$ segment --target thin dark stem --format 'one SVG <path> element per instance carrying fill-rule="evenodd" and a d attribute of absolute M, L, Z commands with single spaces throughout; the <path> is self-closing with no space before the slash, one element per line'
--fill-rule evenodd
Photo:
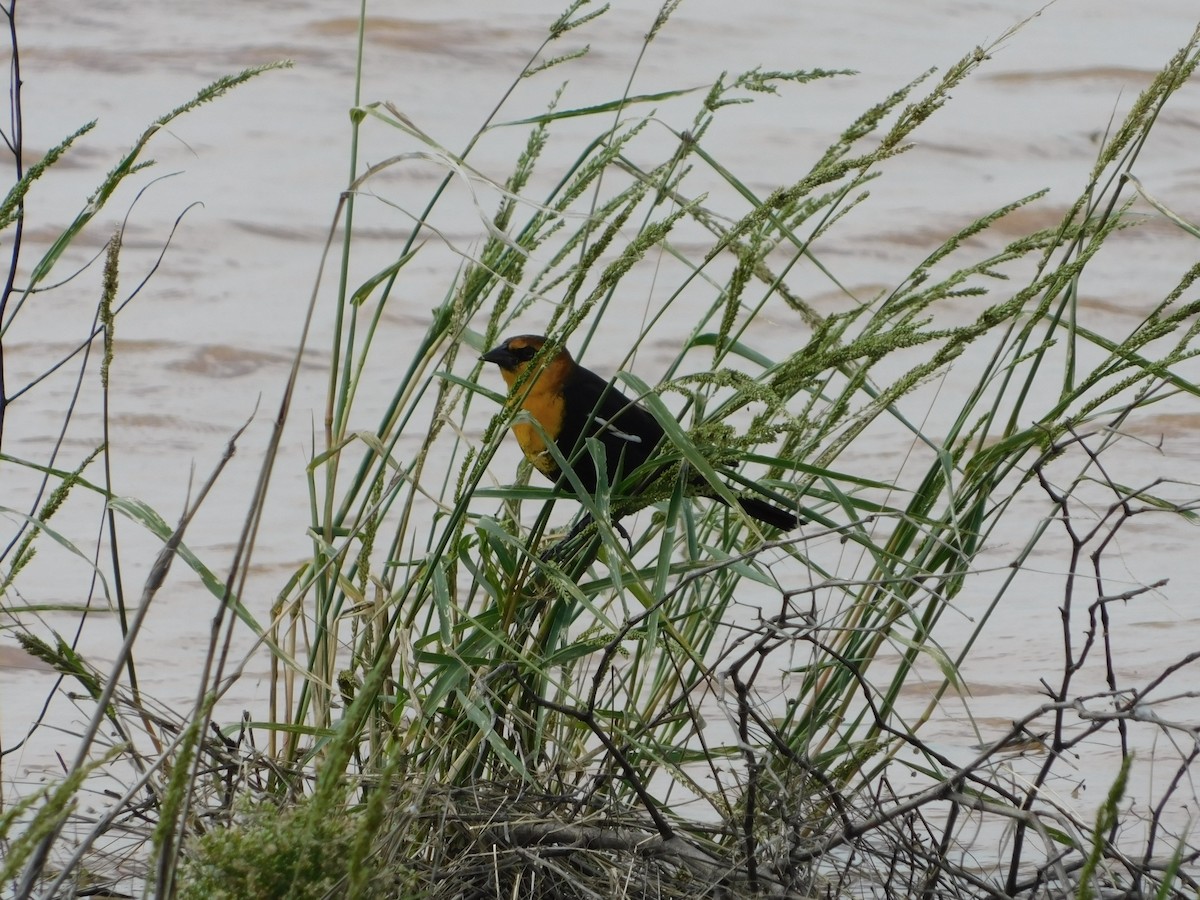
<path fill-rule="evenodd" d="M 12 54 L 10 78 L 10 136 L 6 138 L 6 143 L 12 153 L 15 167 L 15 183 L 19 183 L 24 177 L 23 157 L 23 127 L 22 123 L 20 59 L 16 25 L 16 0 L 10 0 L 9 7 L 3 12 L 8 21 Z M 0 297 L 0 322 L 2 322 L 9 298 L 13 293 L 22 244 L 24 216 L 24 200 L 18 204 L 8 273 Z M 0 338 L 0 447 L 2 447 L 7 404 L 6 374 L 4 343 Z"/>

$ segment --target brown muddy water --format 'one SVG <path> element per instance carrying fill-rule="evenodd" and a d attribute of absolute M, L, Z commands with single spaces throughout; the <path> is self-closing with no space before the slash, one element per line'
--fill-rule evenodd
<path fill-rule="evenodd" d="M 220 75 L 277 59 L 293 59 L 294 69 L 270 73 L 171 125 L 151 148 L 157 166 L 123 188 L 63 263 L 62 275 L 97 251 L 130 208 L 122 273 L 124 295 L 149 273 L 175 220 L 184 214 L 163 262 L 119 319 L 111 414 L 115 485 L 174 521 L 235 430 L 249 420 L 236 456 L 188 533 L 190 546 L 220 574 L 238 536 L 348 164 L 348 109 L 353 101 L 357 5 L 306 2 L 161 4 L 43 0 L 19 5 L 28 160 L 94 117 L 98 127 L 29 197 L 26 260 L 65 224 L 145 125 Z M 978 246 L 1056 222 L 1085 182 L 1103 133 L 1197 26 L 1195 0 L 1060 0 L 1007 41 L 871 186 L 871 199 L 826 238 L 822 260 L 853 295 L 866 298 L 900 281 L 942 238 L 988 211 L 1045 187 L 1051 192 Z M 865 0 L 833 4 L 686 0 L 638 70 L 635 94 L 710 83 L 725 69 L 847 68 L 858 75 L 806 85 L 730 110 L 710 135 L 706 148 L 762 195 L 796 178 L 859 112 L 932 66 L 943 69 L 1039 10 L 1035 2 L 936 0 L 911 5 Z M 375 5 L 368 35 L 363 100 L 389 100 L 446 147 L 462 147 L 539 41 L 556 5 L 508 2 Z M 1055 681 L 1061 665 L 1062 540 L 1036 553 L 1018 587 L 1008 592 L 963 669 L 969 695 L 941 700 L 922 735 L 956 760 L 1042 701 L 1040 679 Z M 1112 608 L 1121 675 L 1138 684 L 1200 646 L 1199 556 L 1193 527 L 1164 517 L 1121 531 L 1113 594 L 1150 581 L 1165 585 Z M 259 540 L 247 602 L 260 618 L 308 550 L 306 466 L 321 425 L 331 327 L 327 307 L 319 310 Z M 1091 269 L 1081 288 L 1095 329 L 1132 327 L 1200 256 L 1200 242 L 1158 218 Z M 210 599 L 178 564 L 151 612 L 138 654 L 143 678 L 167 705 L 190 705 L 214 615 Z M 95 264 L 62 289 L 30 301 L 5 339 L 8 384 L 23 385 L 86 335 L 101 285 Z M 1148 190 L 1190 221 L 1200 221 L 1200 85 L 1190 84 L 1169 105 L 1135 171 Z M 1139 421 L 1113 461 L 1131 486 L 1163 477 L 1194 483 L 1200 458 L 1200 405 L 1178 399 Z M 571 76 L 561 106 L 584 106 L 615 96 L 624 86 L 654 13 L 633 0 L 618 3 L 587 35 L 593 53 Z M 384 325 L 397 368 L 404 365 L 461 260 L 455 252 L 436 247 L 407 269 Z M 10 407 L 3 451 L 44 461 L 74 389 L 78 360 Z M 45 703 L 52 678 L 0 631 L 0 739 L 12 748 Z M 44 728 L 4 763 L 5 790 L 24 789 L 57 770 L 85 716 L 61 693 L 50 701 Z M 46 548 L 17 584 L 20 604 L 77 606 L 87 599 L 90 561 Z M 994 568 L 948 614 L 939 639 L 953 657 L 1028 534 L 999 534 L 987 560 Z M 651 272 L 605 320 L 587 358 L 597 370 L 616 366 L 656 289 Z M 363 204 L 356 264 L 362 276 L 389 261 L 410 223 L 392 206 Z M 853 471 L 885 478 L 915 479 L 926 463 L 903 432 L 884 429 Z M 216 718 L 265 717 L 266 657 L 251 654 Z M 955 414 L 933 402 L 957 379 L 970 383 L 989 352 L 982 347 L 914 398 L 907 414 L 932 430 Z M 92 375 L 58 462 L 69 469 L 101 441 L 101 413 Z M 387 198 L 417 212 L 444 171 L 414 159 L 386 178 Z M 1086 806 L 1106 792 L 1118 754 L 1107 745 L 1079 763 L 1074 782 L 1057 787 Z M 478 170 L 503 181 L 525 135 L 514 130 L 485 140 L 471 157 Z M 666 320 L 634 364 L 652 383 L 691 322 Z M 456 251 L 471 253 L 486 236 L 465 197 L 439 226 Z M 141 585 L 158 545 L 128 524 L 121 531 L 126 584 Z M 559 81 L 555 76 L 521 85 L 501 118 L 516 119 L 541 112 Z M 65 537 L 91 548 L 100 527 L 97 509 L 81 502 L 55 523 Z M 95 661 L 110 657 L 119 640 L 116 624 L 107 613 L 89 619 L 81 650 Z M 765 319 L 749 332 L 754 343 L 778 357 L 807 337 Z M 32 481 L 0 463 L 0 507 L 27 509 Z M 371 428 L 390 391 L 388 369 L 370 375 L 359 428 Z M 376 127 L 362 149 L 365 164 L 418 147 Z M 575 157 L 571 137 L 592 134 L 594 124 L 563 123 L 546 180 Z M 1019 517 L 1030 527 L 1053 512 L 1043 493 L 1024 493 Z M 795 288 L 832 307 L 830 283 L 798 273 Z M 1131 803 L 1144 802 L 1163 773 L 1145 769 L 1130 786 Z M 42 617 L 66 635 L 75 632 L 78 614 L 50 611 Z M 914 717 L 930 699 L 916 682 L 904 702 Z M 1182 698 L 1171 715 L 1200 722 L 1195 699 Z M 537 331 L 550 314 L 544 302 L 528 313 L 526 330 Z M 494 463 L 497 479 L 508 478 L 514 458 L 510 447 Z M 1167 734 L 1143 734 L 1147 758 Z M 250 654 L 253 639 L 242 633 L 234 652 Z M 1083 683 L 1102 688 L 1101 672 L 1086 672 Z M 930 692 L 939 672 L 928 664 Z"/>

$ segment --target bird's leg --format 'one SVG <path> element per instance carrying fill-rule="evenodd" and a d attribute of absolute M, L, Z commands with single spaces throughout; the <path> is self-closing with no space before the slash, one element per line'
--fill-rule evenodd
<path fill-rule="evenodd" d="M 620 522 L 618 518 L 613 518 L 612 525 L 615 529 L 626 541 L 631 555 L 632 555 L 633 551 L 632 539 L 628 532 Z"/>

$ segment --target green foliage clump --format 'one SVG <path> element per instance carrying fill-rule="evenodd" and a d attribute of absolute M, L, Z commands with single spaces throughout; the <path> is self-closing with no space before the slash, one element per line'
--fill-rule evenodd
<path fill-rule="evenodd" d="M 308 803 L 283 809 L 267 804 L 253 809 L 242 822 L 206 833 L 193 845 L 191 855 L 179 871 L 179 900 L 237 900 L 241 898 L 285 898 L 301 900 L 348 895 L 347 886 L 354 880 L 357 898 L 396 897 L 395 887 L 383 873 L 351 873 L 351 864 L 358 856 L 352 852 L 358 836 L 357 820 L 348 813 L 331 813 L 325 805 Z"/>

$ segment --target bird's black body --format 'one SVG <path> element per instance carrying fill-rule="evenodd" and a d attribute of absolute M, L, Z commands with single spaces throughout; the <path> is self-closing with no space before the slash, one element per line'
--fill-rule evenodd
<path fill-rule="evenodd" d="M 587 438 L 595 438 L 604 446 L 608 483 L 613 486 L 645 463 L 652 455 L 664 437 L 664 432 L 652 414 L 595 373 L 581 366 L 575 366 L 562 387 L 572 402 L 566 405 L 561 429 L 556 439 L 556 446 L 571 465 L 583 488 L 590 493 L 596 492 L 597 476 L 593 457 L 585 445 Z M 569 490 L 573 489 L 568 479 L 560 477 L 559 484 Z"/>

